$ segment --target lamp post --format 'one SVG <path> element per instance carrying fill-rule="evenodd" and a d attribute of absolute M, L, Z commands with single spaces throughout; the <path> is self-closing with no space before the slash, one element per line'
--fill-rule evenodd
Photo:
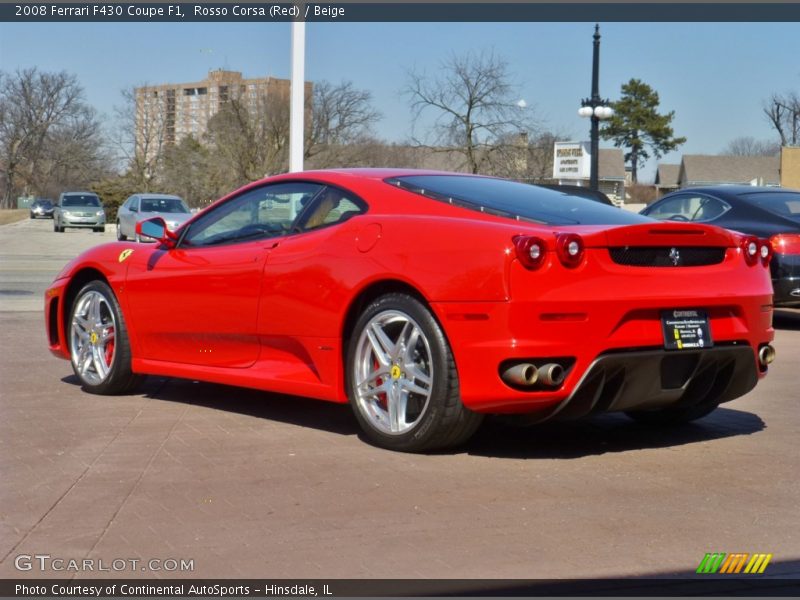
<path fill-rule="evenodd" d="M 581 107 L 577 113 L 582 117 L 589 117 L 591 121 L 590 140 L 591 163 L 590 170 L 590 188 L 598 192 L 599 136 L 599 120 L 610 118 L 613 114 L 613 109 L 608 106 L 609 102 L 607 99 L 601 99 L 599 93 L 599 58 L 600 42 L 599 25 L 596 24 L 593 39 L 593 60 L 591 97 L 581 101 Z"/>

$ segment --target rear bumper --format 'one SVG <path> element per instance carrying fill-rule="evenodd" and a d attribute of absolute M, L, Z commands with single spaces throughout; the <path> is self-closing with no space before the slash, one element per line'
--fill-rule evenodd
<path fill-rule="evenodd" d="M 695 351 L 672 352 L 660 349 L 610 353 L 597 358 L 566 400 L 543 411 L 541 415 L 542 420 L 554 417 L 568 419 L 579 418 L 593 413 L 619 411 L 659 409 L 665 407 L 688 407 L 700 404 L 727 402 L 745 394 L 754 388 L 758 380 L 758 372 L 751 348 L 747 345 L 727 345 Z"/>
<path fill-rule="evenodd" d="M 782 306 L 787 307 L 796 306 L 800 306 L 800 276 L 796 277 L 787 277 L 773 281 L 774 295 L 774 302 L 776 306 Z"/>
<path fill-rule="evenodd" d="M 784 306 L 800 306 L 800 255 L 779 254 L 774 256 L 770 266 L 774 291 L 774 295 L 775 305 Z"/>
<path fill-rule="evenodd" d="M 476 303 L 434 303 L 433 307 L 448 336 L 458 369 L 462 402 L 473 411 L 492 413 L 536 413 L 547 410 L 560 411 L 567 405 L 584 406 L 587 401 L 578 399 L 594 386 L 599 386 L 598 397 L 591 400 L 586 410 L 626 410 L 670 405 L 679 402 L 695 380 L 708 380 L 714 370 L 727 372 L 732 366 L 736 372 L 730 377 L 744 379 L 719 393 L 720 401 L 730 400 L 749 391 L 766 371 L 758 368 L 757 350 L 773 340 L 771 294 L 741 298 L 686 298 L 682 300 L 638 302 L 635 308 L 617 301 L 591 301 Z M 661 310 L 697 308 L 707 311 L 714 347 L 695 351 L 664 350 Z M 520 389 L 509 386 L 500 377 L 501 367 L 511 361 L 527 361 L 539 366 L 554 361 L 567 366 L 564 383 L 554 389 Z M 693 375 L 679 384 L 683 391 L 671 386 L 659 387 L 663 368 L 668 372 L 685 361 L 690 364 Z M 615 385 L 623 385 L 626 391 L 615 399 Z"/>

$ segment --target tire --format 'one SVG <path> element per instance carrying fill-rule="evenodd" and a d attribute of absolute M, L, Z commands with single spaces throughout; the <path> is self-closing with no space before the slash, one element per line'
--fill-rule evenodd
<path fill-rule="evenodd" d="M 127 240 L 127 236 L 123 235 L 121 232 L 120 224 L 118 221 L 117 224 L 116 237 L 118 241 L 125 241 Z"/>
<path fill-rule="evenodd" d="M 667 408 L 649 411 L 629 411 L 624 414 L 634 420 L 645 425 L 655 427 L 669 427 L 682 425 L 703 418 L 715 410 L 720 404 L 716 401 L 701 403 L 693 406 L 683 407 Z"/>
<path fill-rule="evenodd" d="M 32 213 L 30 213 L 30 219 L 32 219 L 32 220 L 36 218 L 34 214 Z"/>
<path fill-rule="evenodd" d="M 143 378 L 131 371 L 131 351 L 126 327 L 121 309 L 111 288 L 103 281 L 95 280 L 86 284 L 78 293 L 70 309 L 70 318 L 67 324 L 67 335 L 72 367 L 84 390 L 91 393 L 106 395 L 120 394 L 133 391 Z"/>
<path fill-rule="evenodd" d="M 406 294 L 392 293 L 380 297 L 367 306 L 359 317 L 349 341 L 346 368 L 347 391 L 355 416 L 368 439 L 375 444 L 386 449 L 408 452 L 420 452 L 454 447 L 467 441 L 480 425 L 483 415 L 468 410 L 460 401 L 458 375 L 451 350 L 442 330 L 428 309 L 419 300 Z"/>
<path fill-rule="evenodd" d="M 61 233 L 65 232 L 63 227 L 59 227 L 55 220 L 54 221 L 54 227 L 53 225 L 54 232 Z"/>
<path fill-rule="evenodd" d="M 105 232 L 105 227 L 103 226 L 101 227 L 95 227 L 93 228 L 93 232 L 97 233 L 101 233 Z"/>

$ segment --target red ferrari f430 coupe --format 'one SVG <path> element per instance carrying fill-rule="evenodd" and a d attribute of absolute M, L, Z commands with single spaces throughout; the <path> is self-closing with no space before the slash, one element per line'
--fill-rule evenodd
<path fill-rule="evenodd" d="M 45 322 L 51 352 L 70 361 L 85 391 L 101 394 L 130 393 L 145 374 L 189 378 L 350 404 L 366 436 L 379 446 L 402 451 L 422 451 L 459 445 L 473 434 L 485 414 L 522 415 L 531 422 L 618 410 L 647 423 L 675 424 L 697 419 L 754 388 L 774 357 L 769 242 L 707 225 L 658 221 L 562 192 L 490 177 L 398 169 L 351 169 L 284 174 L 253 183 L 217 201 L 172 233 L 158 217 L 137 224 L 137 234 L 156 239 L 155 245 L 118 242 L 94 247 L 66 266 L 45 294 Z"/>

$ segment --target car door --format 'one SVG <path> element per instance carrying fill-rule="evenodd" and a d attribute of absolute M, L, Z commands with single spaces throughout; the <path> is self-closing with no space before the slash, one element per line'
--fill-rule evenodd
<path fill-rule="evenodd" d="M 291 234 L 295 221 L 302 212 L 302 200 L 313 196 L 323 186 L 310 183 L 280 183 L 250 188 L 220 203 L 181 230 L 178 245 L 170 250 L 161 246 L 132 252 L 127 276 L 126 299 L 132 325 L 131 329 L 140 357 L 145 359 L 208 366 L 243 368 L 252 365 L 259 356 L 260 343 L 256 325 L 262 289 L 263 270 L 267 256 L 278 240 Z"/>
<path fill-rule="evenodd" d="M 320 192 L 298 220 L 295 235 L 277 240 L 268 257 L 265 269 L 263 300 L 259 312 L 259 329 L 266 352 L 272 350 L 281 351 L 286 336 L 313 337 L 334 337 L 338 335 L 339 319 L 342 309 L 342 286 L 337 277 L 347 265 L 343 263 L 342 252 L 354 246 L 355 234 L 345 229 L 345 223 L 367 210 L 367 204 L 351 192 L 329 186 Z"/>

